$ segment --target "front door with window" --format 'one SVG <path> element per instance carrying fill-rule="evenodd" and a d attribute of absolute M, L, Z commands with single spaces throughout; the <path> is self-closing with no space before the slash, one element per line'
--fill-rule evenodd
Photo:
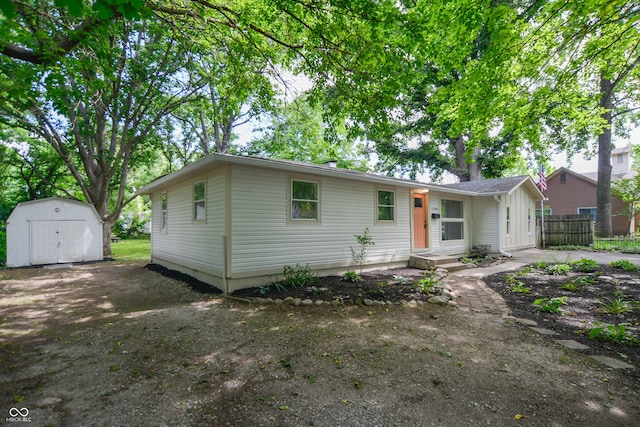
<path fill-rule="evenodd" d="M 414 248 L 426 248 L 428 243 L 427 237 L 428 235 L 427 230 L 427 212 L 426 208 L 427 204 L 427 199 L 426 194 L 413 194 L 414 239 Z"/>

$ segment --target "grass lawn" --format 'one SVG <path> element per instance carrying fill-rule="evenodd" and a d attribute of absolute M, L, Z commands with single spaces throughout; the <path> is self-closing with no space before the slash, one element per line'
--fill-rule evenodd
<path fill-rule="evenodd" d="M 111 243 L 112 257 L 118 261 L 149 261 L 150 257 L 150 240 L 149 236 L 138 237 L 123 239 L 116 243 Z"/>

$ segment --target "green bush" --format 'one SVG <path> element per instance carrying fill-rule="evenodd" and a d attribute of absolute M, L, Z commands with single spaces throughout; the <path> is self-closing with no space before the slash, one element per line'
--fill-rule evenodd
<path fill-rule="evenodd" d="M 316 281 L 317 277 L 313 272 L 311 272 L 308 266 L 303 267 L 298 264 L 294 267 L 288 266 L 284 266 L 283 270 L 284 280 L 281 282 L 286 285 L 297 287 L 303 287 L 311 284 Z"/>
<path fill-rule="evenodd" d="M 5 266 L 6 264 L 6 232 L 4 229 L 0 229 L 0 266 Z"/>
<path fill-rule="evenodd" d="M 635 271 L 638 267 L 630 261 L 626 259 L 622 259 L 620 260 L 614 261 L 610 263 L 610 266 L 616 268 L 620 268 L 624 270 L 625 271 Z"/>
<path fill-rule="evenodd" d="M 579 259 L 581 260 L 575 261 L 572 263 L 582 272 L 588 273 L 597 271 L 599 267 L 597 262 L 595 260 L 584 258 Z"/>
<path fill-rule="evenodd" d="M 557 264 L 549 265 L 545 267 L 545 271 L 549 274 L 556 275 L 566 275 L 572 270 L 571 266 L 567 264 L 561 263 L 562 264 Z"/>

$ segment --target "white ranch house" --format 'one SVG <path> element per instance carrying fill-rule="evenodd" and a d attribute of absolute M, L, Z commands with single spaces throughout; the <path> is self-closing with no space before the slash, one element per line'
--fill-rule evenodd
<path fill-rule="evenodd" d="M 320 165 L 281 160 L 219 154 L 211 154 L 175 172 L 157 179 L 138 192 L 150 196 L 152 203 L 151 262 L 188 274 L 229 293 L 241 288 L 264 284 L 281 277 L 284 266 L 305 265 L 319 275 L 340 274 L 357 268 L 349 248 L 357 245 L 354 236 L 368 228 L 375 243 L 367 252 L 368 268 L 407 266 L 411 256 L 417 254 L 464 254 L 480 244 L 491 253 L 501 253 L 535 246 L 535 202 L 543 198 L 532 179 L 526 176 L 447 185 L 435 185 L 342 169 L 330 164 Z"/>

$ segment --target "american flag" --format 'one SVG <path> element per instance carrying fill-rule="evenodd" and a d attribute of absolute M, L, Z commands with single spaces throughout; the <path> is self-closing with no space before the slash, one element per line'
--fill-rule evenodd
<path fill-rule="evenodd" d="M 546 191 L 547 189 L 547 183 L 543 165 L 541 163 L 538 171 L 539 183 L 541 191 Z"/>

